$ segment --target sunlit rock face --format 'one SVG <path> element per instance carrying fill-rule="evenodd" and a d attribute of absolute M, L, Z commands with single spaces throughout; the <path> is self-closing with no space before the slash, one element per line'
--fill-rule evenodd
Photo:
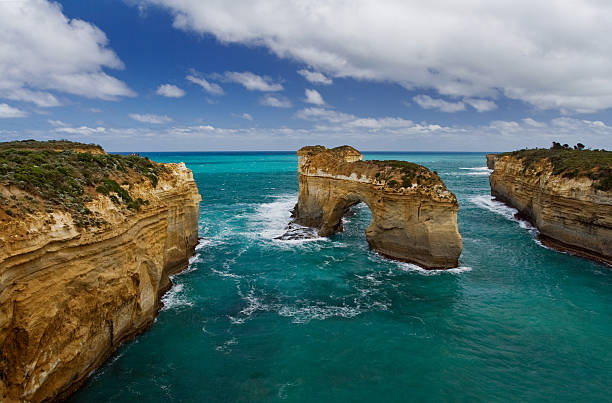
<path fill-rule="evenodd" d="M 41 210 L 18 219 L 4 217 L 0 222 L 0 402 L 25 401 L 34 402 L 61 399 L 73 391 L 124 341 L 143 331 L 152 324 L 160 305 L 160 296 L 172 285 L 168 276 L 186 267 L 197 243 L 200 196 L 191 171 L 182 164 L 165 164 L 166 170 L 155 187 L 147 180 L 123 185 L 134 198 L 139 197 L 149 201 L 137 211 L 125 209 L 100 194 L 85 206 L 106 222 L 101 227 L 82 228 L 76 225 L 70 213 L 57 210 L 51 213 Z M 0 192 L 7 195 L 17 190 L 0 185 Z"/>
<path fill-rule="evenodd" d="M 553 248 L 574 253 L 598 261 L 612 265 L 612 192 L 599 190 L 593 184 L 593 180 L 586 175 L 573 178 L 562 175 L 554 175 L 551 163 L 544 159 L 533 164 L 526 168 L 522 159 L 511 155 L 487 155 L 487 165 L 494 170 L 490 177 L 491 195 L 517 209 L 521 217 L 530 221 L 540 231 L 539 238 L 545 244 Z"/>
<path fill-rule="evenodd" d="M 402 161 L 363 161 L 361 153 L 348 145 L 331 149 L 320 146 L 308 146 L 298 150 L 299 198 L 294 210 L 295 221 L 301 225 L 317 228 L 320 236 L 329 236 L 342 230 L 342 218 L 354 204 L 364 202 L 371 209 L 372 221 L 366 231 L 366 238 L 372 249 L 390 258 L 415 263 L 425 268 L 442 269 L 457 267 L 462 248 L 462 240 L 458 231 L 457 218 L 458 203 L 455 196 L 448 190 L 437 174 L 420 165 Z"/>

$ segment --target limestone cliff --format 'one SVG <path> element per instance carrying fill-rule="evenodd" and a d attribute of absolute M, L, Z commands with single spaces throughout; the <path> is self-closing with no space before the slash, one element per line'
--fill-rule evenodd
<path fill-rule="evenodd" d="M 197 242 L 200 196 L 190 170 L 182 164 L 146 164 L 162 170 L 150 181 L 122 165 L 124 160 L 118 157 L 110 160 L 115 168 L 104 166 L 102 172 L 109 175 L 120 174 L 127 180 L 114 190 L 104 186 L 118 183 L 108 179 L 95 190 L 85 186 L 84 206 L 75 204 L 77 199 L 64 194 L 63 198 L 73 200 L 62 207 L 35 208 L 43 203 L 39 195 L 13 184 L 0 183 L 0 201 L 5 211 L 0 210 L 0 402 L 55 400 L 72 392 L 124 341 L 151 326 L 160 304 L 159 298 L 171 285 L 169 275 L 185 268 Z M 68 157 L 84 161 L 86 167 L 98 166 L 106 161 L 102 157 L 92 160 L 86 155 L 63 152 L 64 168 Z M 6 177 L 19 178 L 12 169 Z M 130 200 L 130 204 L 123 203 L 122 197 Z"/>
<path fill-rule="evenodd" d="M 402 161 L 363 161 L 360 153 L 352 147 L 346 146 L 330 149 L 321 146 L 303 147 L 298 151 L 299 199 L 294 211 L 295 222 L 302 225 L 317 228 L 320 236 L 328 236 L 342 230 L 342 218 L 351 206 L 364 201 L 372 211 L 372 221 L 366 231 L 366 238 L 372 248 L 383 255 L 396 259 L 415 263 L 427 268 L 442 269 L 456 267 L 462 248 L 462 240 L 457 228 L 457 217 L 458 203 L 455 197 L 445 186 L 437 174 L 422 166 Z"/>
<path fill-rule="evenodd" d="M 612 264 L 612 191 L 600 189 L 592 178 L 597 175 L 577 175 L 578 171 L 570 171 L 571 175 L 556 171 L 549 158 L 531 158 L 528 162 L 522 154 L 487 155 L 487 164 L 495 170 L 490 176 L 491 192 L 493 196 L 515 208 L 519 211 L 520 216 L 528 220 L 538 228 L 542 242 L 557 249 L 566 250 L 582 256 Z M 595 168 L 595 172 L 601 172 L 601 168 Z"/>

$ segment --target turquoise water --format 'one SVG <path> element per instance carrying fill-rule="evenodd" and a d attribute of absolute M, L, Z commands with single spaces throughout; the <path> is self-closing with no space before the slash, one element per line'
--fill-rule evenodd
<path fill-rule="evenodd" d="M 368 249 L 364 232 L 371 217 L 367 207 L 360 204 L 346 221 L 344 232 L 329 239 L 283 242 L 273 238 L 282 234 L 298 192 L 295 154 L 274 153 L 227 154 L 197 153 L 189 154 L 147 154 L 161 163 L 183 161 L 193 170 L 201 195 L 200 234 L 203 238 L 188 270 L 174 277 L 174 287 L 164 298 L 165 306 L 151 329 L 120 349 L 71 400 L 75 402 L 194 402 L 503 401 L 609 401 L 612 394 L 612 270 L 582 259 L 546 249 L 535 241 L 535 230 L 513 218 L 512 210 L 491 200 L 484 154 L 418 153 L 365 153 L 365 159 L 401 159 L 417 162 L 437 171 L 460 201 L 459 226 L 465 245 L 458 270 L 428 272 L 413 265 L 386 260 Z"/>

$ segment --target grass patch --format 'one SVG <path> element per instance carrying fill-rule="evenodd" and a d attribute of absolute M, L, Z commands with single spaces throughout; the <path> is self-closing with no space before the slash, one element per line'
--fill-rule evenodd
<path fill-rule="evenodd" d="M 157 186 L 159 177 L 166 169 L 163 165 L 157 164 L 148 159 L 133 155 L 129 156 L 106 154 L 95 154 L 76 152 L 71 150 L 53 151 L 58 142 L 39 142 L 37 149 L 29 149 L 32 143 L 28 141 L 28 149 L 12 148 L 5 145 L 14 143 L 0 143 L 0 184 L 9 187 L 13 186 L 30 195 L 14 203 L 20 209 L 16 212 L 13 206 L 9 209 L 13 216 L 19 212 L 31 212 L 33 206 L 50 211 L 57 209 L 70 212 L 76 224 L 84 227 L 100 224 L 85 206 L 86 202 L 91 201 L 95 191 L 105 195 L 118 204 L 134 210 L 148 202 L 139 198 L 135 200 L 131 197 L 128 191 L 118 184 L 117 179 L 127 184 L 127 179 L 138 177 L 142 180 L 149 180 L 153 186 Z M 81 145 L 77 142 L 74 148 L 80 149 Z M 37 206 L 42 199 L 43 206 Z M 38 203 L 32 196 L 39 198 Z"/>
<path fill-rule="evenodd" d="M 413 183 L 420 185 L 430 185 L 442 183 L 436 171 L 432 172 L 421 165 L 407 161 L 393 160 L 386 160 L 382 161 L 378 160 L 368 160 L 367 163 L 373 163 L 382 169 L 386 168 L 390 168 L 397 173 L 398 170 L 399 172 L 401 182 L 394 179 L 386 183 L 391 187 L 396 188 L 402 187 L 407 188 L 411 187 Z M 377 173 L 375 178 L 379 179 L 382 174 Z M 393 172 L 390 172 L 391 176 L 395 176 Z"/>
<path fill-rule="evenodd" d="M 612 152 L 604 150 L 573 149 L 561 147 L 557 147 L 549 149 L 525 149 L 499 155 L 510 155 L 521 159 L 525 171 L 529 169 L 537 163 L 545 159 L 549 160 L 553 168 L 553 174 L 568 178 L 585 177 L 589 177 L 594 181 L 593 185 L 596 189 L 606 191 L 612 190 Z"/>

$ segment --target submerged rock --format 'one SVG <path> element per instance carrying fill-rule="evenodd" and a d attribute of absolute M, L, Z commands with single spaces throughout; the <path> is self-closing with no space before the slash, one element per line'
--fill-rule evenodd
<path fill-rule="evenodd" d="M 351 206 L 363 202 L 371 209 L 372 221 L 366 231 L 366 239 L 373 249 L 390 258 L 415 263 L 426 268 L 441 269 L 457 267 L 462 248 L 462 240 L 457 228 L 457 211 L 459 206 L 455 197 L 446 187 L 437 174 L 422 166 L 404 161 L 362 161 L 362 153 L 349 146 L 328 149 L 322 146 L 309 146 L 298 150 L 299 199 L 293 213 L 296 224 L 317 228 L 319 236 L 329 236 L 342 230 L 342 217 L 348 213 Z"/>

